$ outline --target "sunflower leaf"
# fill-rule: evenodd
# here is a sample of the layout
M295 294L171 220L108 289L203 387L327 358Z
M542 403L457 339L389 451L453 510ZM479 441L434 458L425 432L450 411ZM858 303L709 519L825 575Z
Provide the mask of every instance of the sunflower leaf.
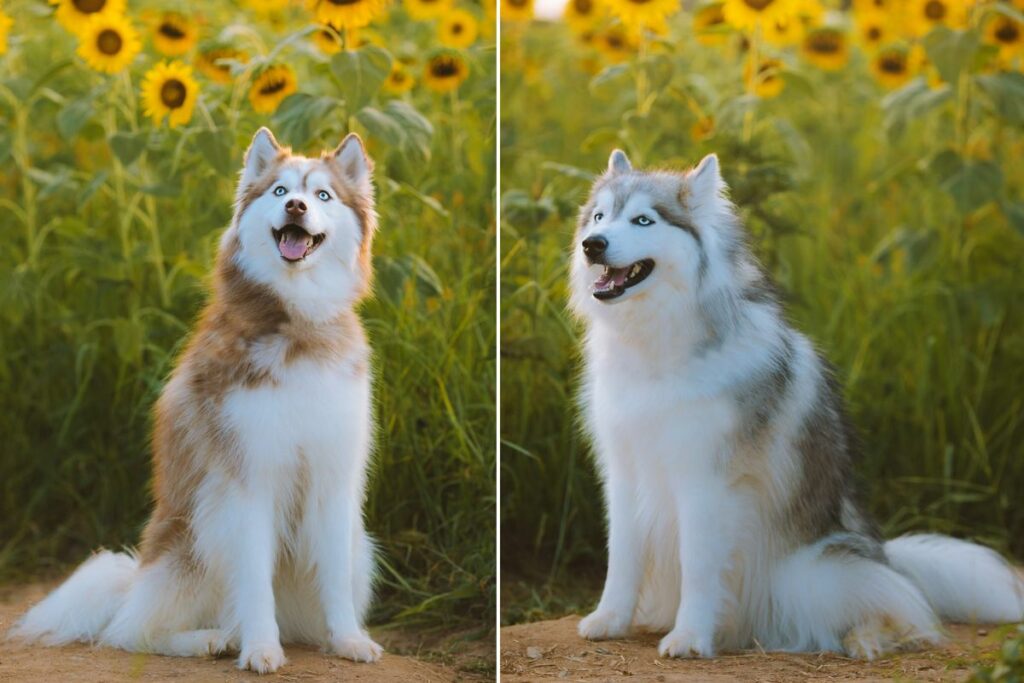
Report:
M144 133L135 133L117 132L109 137L108 142L112 150L123 165L129 165L139 157L145 148L146 144L146 137Z
M930 32L925 38L923 42L928 58L935 66L945 83L956 84L961 71L969 66L977 51L980 43L978 34L974 31L953 31L941 27Z
M346 102L349 113L358 112L373 98L389 74L392 61L390 53L380 47L369 45L356 50L342 50L331 59L331 71L338 83Z
M976 76L975 80L991 101L996 113L1008 122L1014 125L1024 125L1024 74L1009 72L990 74Z

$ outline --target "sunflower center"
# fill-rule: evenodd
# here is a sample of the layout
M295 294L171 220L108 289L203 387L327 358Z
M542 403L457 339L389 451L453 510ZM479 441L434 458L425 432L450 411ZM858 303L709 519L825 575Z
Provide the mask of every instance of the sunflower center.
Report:
M611 34L606 37L606 41L609 46L614 49L619 49L625 46L625 42L622 37L616 34Z
M877 27L870 27L867 32L867 38L872 41L877 41L881 36L881 30Z
M329 3L333 5L340 6L352 5L360 3L363 0L328 0Z
M400 71L396 71L391 74L391 81L396 84L403 84L406 80L406 75Z
M107 0L73 0L72 3L76 9L83 13L88 14L99 12L104 8L107 3Z
M1016 42L1020 34L1019 30L1015 24L1009 21L1007 21L998 27L994 34L996 39L1000 42L1005 43L1012 44Z
M513 7L518 8L524 7L528 5L529 0L506 0L507 4Z
M901 55L894 54L881 57L879 63L880 70L886 73L893 74L901 74L904 72L906 64L904 57Z
M946 5L940 0L930 0L924 7L925 16L930 20L935 21L940 21L946 16Z
M464 29L463 25L460 23L454 23L451 27L451 31L453 35L458 35L462 33Z
M750 8L758 12L763 11L773 4L776 0L743 0L744 4Z
M573 0L573 6L577 14L584 15L589 14L593 8L593 4L592 0Z
M283 79L276 79L270 81L259 89L260 94L266 96L273 95L283 90L286 86L286 81Z
M117 55L121 50L123 45L123 41L119 33L112 29L104 29L98 35L96 41L97 49L102 53L110 56Z
M629 0L634 4L640 5L647 4L645 3L652 1L650 0Z
M457 76L459 72L458 64L453 59L441 58L434 61L431 65L431 74L438 78L445 78Z
M158 31L161 35L172 40L180 40L184 38L186 34L179 26L169 22L164 22L159 26Z
M819 33L808 38L808 48L813 52L821 54L835 54L839 52L841 48L840 40L836 34L828 33Z
M161 86L160 95L161 102L170 109L175 109L181 107L185 102L187 91L185 84L181 81L177 79L169 79Z

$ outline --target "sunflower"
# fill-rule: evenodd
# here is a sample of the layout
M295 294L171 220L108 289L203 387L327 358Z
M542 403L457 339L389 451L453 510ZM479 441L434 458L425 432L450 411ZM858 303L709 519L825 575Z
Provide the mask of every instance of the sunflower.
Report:
M206 50L200 53L196 60L196 66L201 73L214 82L225 84L232 82L232 76L230 62L245 63L248 59L248 55L243 51L228 47L220 47Z
M145 74L142 85L142 97L145 114L151 117L156 125L160 125L166 117L169 127L186 124L191 118L198 95L199 88L192 75L192 68L180 61L176 60L171 62L160 62Z
M55 16L58 22L66 29L75 34L83 28L85 22L94 15L102 15L107 16L124 14L125 0L59 0Z
M244 0L243 4L249 8L261 14L269 14L281 11L287 8L291 0Z
M501 0L501 16L502 20L513 21L528 21L533 17L534 11L534 0Z
M841 69L847 62L849 58L848 42L844 33L834 28L817 28L808 33L801 45L801 51L804 58L810 63L826 71L833 71Z
M880 83L887 88L894 89L904 84L913 76L912 61L909 49L899 45L886 47L879 51L871 58L870 69Z
M985 25L984 36L985 42L999 47L1000 57L1004 59L1012 58L1019 51L1024 43L1024 25L1020 22L1003 14L992 14Z
M757 96L763 98L774 98L781 92L785 84L781 76L782 64L780 60L773 58L765 58L760 60L755 74L752 61L748 58L744 70L744 80Z
M591 31L604 14L598 0L569 0L564 7L562 17L573 33L579 35Z
M853 0L852 5L856 14L872 14L891 15L898 11L903 3L898 0Z
M804 23L798 18L793 16L766 22L763 27L765 40L770 44L779 47L786 47L799 44L803 41L805 33Z
M196 44L198 36L197 26L186 16L176 12L163 12L155 23L152 36L153 44L157 51L167 56L179 56L185 54Z
M323 53L330 55L340 52L343 46L342 42L342 38L338 29L330 25L324 25L313 33L313 41Z
M598 50L609 62L620 63L629 59L635 54L638 47L635 36L626 31L621 24L615 24L594 36L594 45Z
M723 11L726 21L735 27L741 29L751 29L769 22L790 18L796 15L796 9L792 0L725 0Z
M313 12L316 20L321 23L343 28L360 28L368 25L375 19L382 15L387 8L388 0L307 0L306 4L308 9Z
M427 20L439 18L448 12L452 6L452 0L404 0L403 4L407 13L412 18L418 20Z
M345 43L348 50L355 50L370 45L381 47L386 47L386 42L380 33L370 28L362 28L358 29L348 29L345 33Z
M629 28L654 27L664 25L667 19L681 9L681 4L679 0L602 0L611 14L619 19Z
M426 86L436 92L443 93L455 90L465 81L468 75L468 67L466 63L458 53L450 51L446 51L437 54L428 60L424 69L423 80Z
M820 25L824 17L825 9L819 0L793 0L793 13L798 16L805 27L811 27Z
M402 94L408 91L413 87L415 80L409 72L404 64L396 59L392 64L390 73L384 82L383 87L386 92L396 95Z
M87 21L79 34L78 53L92 69L106 73L117 73L127 67L142 48L139 36L128 20L123 15L103 14L95 14Z
M856 35L861 46L868 51L872 51L891 42L894 38L892 25L885 15L877 13L867 13L856 17L855 24Z
M728 27L725 21L722 2L713 2L702 6L693 13L692 25L694 34L699 44L706 46L721 45L727 42L728 38L726 31Z
M6 53L8 46L8 34L13 22L9 16L0 11L0 54Z
M248 97L253 108L257 113L273 113L283 100L297 91L297 83L295 75L291 68L285 65L272 65L261 72L254 80L250 88Z
M459 48L467 48L475 42L478 34L478 26L476 18L469 12L459 9L455 9L445 15L441 20L438 26L438 37L441 44L448 47Z
M964 27L966 23L968 6L966 0L910 0L907 7L908 14L907 19L908 25L916 35L923 36L939 26L955 29Z

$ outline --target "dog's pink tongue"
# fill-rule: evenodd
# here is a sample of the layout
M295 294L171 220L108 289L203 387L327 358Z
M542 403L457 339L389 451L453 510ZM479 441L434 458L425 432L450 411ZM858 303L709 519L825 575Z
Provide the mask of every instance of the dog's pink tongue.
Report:
M286 258L292 260L300 260L305 254L309 245L310 239L308 235L299 235L287 230L287 232L283 233L278 244L279 252Z

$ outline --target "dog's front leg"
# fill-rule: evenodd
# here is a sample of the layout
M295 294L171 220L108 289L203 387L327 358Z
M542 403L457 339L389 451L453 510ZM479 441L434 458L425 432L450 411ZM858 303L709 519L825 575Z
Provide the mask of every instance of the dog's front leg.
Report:
M237 626L240 638L239 668L252 670L262 674L276 671L286 660L281 646L278 625L276 621L273 576L276 557L276 535L274 521L274 498L270 492L253 490L235 486L216 504L217 512L210 521L220 538L221 552L218 560L222 564L231 619Z
M727 597L724 578L735 544L735 521L738 515L737 505L726 484L716 476L701 476L699 480L679 483L674 487L678 528L681 577L680 601L673 630L662 639L658 647L661 656L682 657L714 657L714 640L717 626Z
M327 622L329 647L335 654L359 662L374 662L380 658L384 650L368 636L360 623L361 615L356 613L355 598L354 553L357 540L357 531L361 531L360 509L361 498L355 490L340 490L326 495L315 512L313 551L316 564L319 591Z
M608 466L604 479L608 518L608 569L603 592L597 609L580 622L578 629L581 636L594 640L624 637L628 632L636 605L643 568L642 535L637 528L637 498L636 483L632 469L622 462L611 462Z

